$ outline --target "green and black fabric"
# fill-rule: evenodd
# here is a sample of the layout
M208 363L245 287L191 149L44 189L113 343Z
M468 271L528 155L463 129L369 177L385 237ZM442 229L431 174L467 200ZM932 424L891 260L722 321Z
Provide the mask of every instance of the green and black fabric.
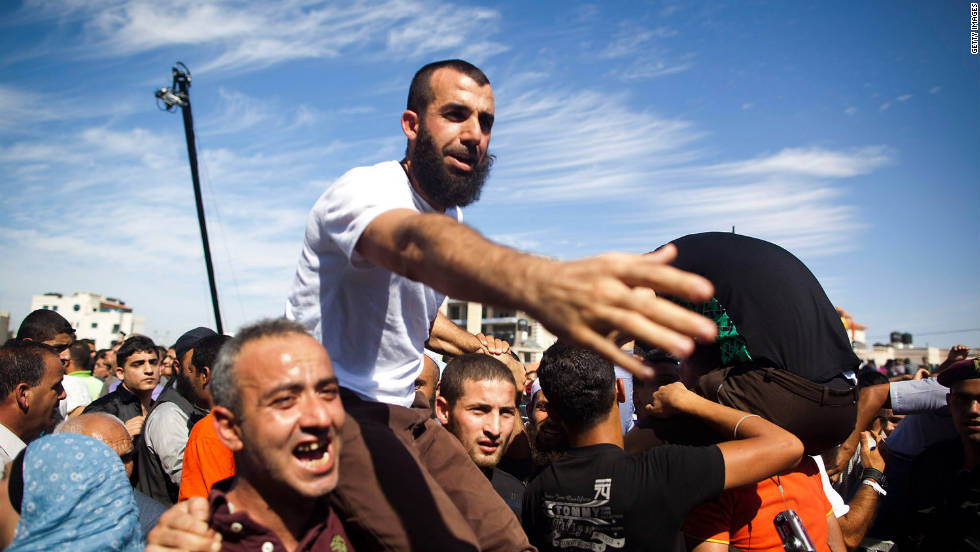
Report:
M704 396L721 404L760 415L793 433L803 442L807 454L817 454L840 443L852 431L856 414L857 393L840 374L856 369L860 362L853 352L840 317L816 279L803 263L783 248L762 240L734 234L716 232L688 235L673 241L678 250L675 267L707 277L715 286L715 298L702 305L681 304L715 321L719 329L717 344L720 351L720 364L700 377L697 387Z
M801 261L783 248L766 241L731 233L711 232L685 236L672 242L679 251L673 266L705 277L715 285L715 297L708 304L689 307L717 321L724 366L732 366L746 363L786 370L815 383L826 383L845 371L856 370L859 364L839 315L815 277Z
M718 334L715 342L720 351L721 366L732 366L751 363L752 359L745 340L738 332L738 330L725 309L716 298L712 298L708 303L696 304L680 301L675 302L714 321L718 328Z

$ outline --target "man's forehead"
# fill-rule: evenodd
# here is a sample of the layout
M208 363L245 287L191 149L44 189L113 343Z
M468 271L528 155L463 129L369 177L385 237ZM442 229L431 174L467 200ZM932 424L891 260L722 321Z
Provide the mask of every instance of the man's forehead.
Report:
M506 394L511 397L516 396L516 385L512 382L499 379L489 379L485 380L464 380L462 388L461 400L482 400L486 397L499 394L501 395Z
M976 378L970 378L954 382L951 386L950 389L952 393L956 393L975 394L980 393L980 379Z
M467 75L452 68L444 67L433 72L430 78L430 85L433 95L433 100L430 105L437 108L448 103L460 103L491 114L494 114L494 99L492 89L489 84L481 85Z
M236 374L242 386L261 387L272 387L290 379L307 379L311 376L316 379L333 377L333 371L326 353L320 344L308 336L299 334L261 338L248 343L241 349L236 367Z
M74 339L73 335L66 333L59 333L49 340L42 342L49 345L61 345L73 343Z

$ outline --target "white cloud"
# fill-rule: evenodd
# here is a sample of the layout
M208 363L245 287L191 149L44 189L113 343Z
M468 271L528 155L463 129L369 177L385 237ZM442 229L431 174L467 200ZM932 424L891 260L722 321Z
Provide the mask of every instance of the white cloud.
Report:
M942 86L933 86L929 91L930 94L935 94L939 93L942 89Z
M914 96L911 94L905 94L897 97L896 100L900 102L904 102L912 98Z
M848 106L844 111L845 115L852 116L858 112L857 108L852 106Z
M891 106L891 102L885 102L879 107L879 111L884 111L888 110Z
M494 179L494 189L503 194L512 194L525 200L544 199L563 201L623 194L641 184L641 178L652 171L692 159L694 154L685 148L701 135L689 122L662 118L652 113L631 111L627 106L628 100L625 95L604 94L589 90L571 91L533 88L515 97L498 96L497 120L492 147L499 157Z
M652 29L643 28L633 24L623 24L614 38L597 54L601 58L631 58L640 55L644 50L649 48L651 42L659 38L669 38L678 35L676 30L666 27L659 27Z
M27 3L23 11L45 17L83 21L84 35L80 44L72 44L65 47L79 57L121 57L173 46L192 46L203 60L196 63L198 72L223 71L254 71L283 62L354 54L400 59L415 59L443 52L455 52L475 60L482 60L506 50L507 46L491 39L499 14L496 10L441 3L434 0L369 0L350 2L291 0L249 3L245 10L240 2L225 0L203 3L192 0L174 0L166 3L137 0L110 0L87 2L72 0L46 0Z
M267 101L252 97L240 92L219 88L218 93L220 100L217 104L219 112L202 120L197 126L199 134L208 135L237 133L268 120L273 117L274 110Z
M873 146L845 152L816 148L786 148L775 154L744 161L716 165L708 169L724 174L737 175L793 174L817 177L844 178L868 173L890 161L891 155L887 147L881 146Z

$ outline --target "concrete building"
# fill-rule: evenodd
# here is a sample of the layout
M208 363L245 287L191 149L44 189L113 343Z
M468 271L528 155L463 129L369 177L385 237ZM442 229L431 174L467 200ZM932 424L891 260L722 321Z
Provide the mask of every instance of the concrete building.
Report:
M538 322L523 312L470 302L448 298L439 309L445 316L470 333L481 333L508 341L512 349L524 363L539 361L544 351L558 339Z
M867 326L855 322L850 314L840 307L836 307L850 339L855 353L863 361L874 360L876 366L883 367L888 360L903 360L908 358L914 366L928 365L935 366L940 364L946 359L949 349L932 346L917 346L911 342L912 335L893 332L891 342L887 345L880 344L868 345L866 341ZM978 349L971 349L969 356L977 356ZM909 343L902 343L902 337L908 338Z
M0 343L4 343L10 338L15 336L10 330L10 313L7 311L0 311Z
M38 309L46 309L56 311L67 319L75 329L77 339L93 339L97 349L109 348L112 342L126 337L130 335L143 333L145 321L143 316L134 316L131 308L119 299L88 292L75 292L72 296L66 297L59 293L50 293L32 296L31 305L31 312Z

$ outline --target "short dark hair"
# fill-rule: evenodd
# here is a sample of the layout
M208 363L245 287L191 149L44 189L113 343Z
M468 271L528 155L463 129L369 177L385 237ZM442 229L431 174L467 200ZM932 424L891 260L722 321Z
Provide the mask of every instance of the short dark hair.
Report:
M865 387L889 383L888 377L873 369L862 370L858 375L858 387Z
M53 339L60 334L67 334L74 338L75 330L65 318L53 310L39 309L27 315L19 327L16 339L21 340L27 339L32 341L41 342Z
M92 359L90 354L90 350L87 344L82 341L77 341L70 346L69 351L70 356L73 367L79 370L89 370Z
M520 391L512 373L501 361L482 353L469 353L456 357L446 365L442 373L439 386L439 395L445 398L451 409L463 394L464 381L505 381L511 383L515 386L515 407L520 401Z
M203 338L193 347L193 353L191 359L191 363L200 373L200 368L207 367L213 369L217 355L220 349L225 342L232 338L229 336L217 334ZM189 369L191 367L184 367Z
M480 86L489 85L489 80L481 70L470 63L459 59L452 59L439 61L427 64L417 71L412 80L407 101L407 109L416 113L421 117L434 97L431 84L431 76L437 70L443 68L451 68L471 78Z
M234 337L226 341L219 351L211 372L211 382L210 386L214 404L227 408L237 417L241 420L242 414L241 391L235 371L235 365L242 348L250 342L269 337L282 337L288 335L309 335L305 328L297 322L281 318L271 318L262 320L240 329Z
M125 340L116 354L116 367L120 368L124 367L127 359L133 354L139 352L144 352L157 354L156 346L151 338L141 335L135 335Z
M549 399L549 412L554 412L570 431L575 432L583 431L595 426L609 412L616 400L616 379L613 365L607 360L591 350L580 348L558 341L544 352L538 370L538 377L545 395Z
M0 349L0 401L4 401L19 383L25 383L32 387L39 385L46 368L43 355L48 354L57 356L50 348L38 342L10 339Z

